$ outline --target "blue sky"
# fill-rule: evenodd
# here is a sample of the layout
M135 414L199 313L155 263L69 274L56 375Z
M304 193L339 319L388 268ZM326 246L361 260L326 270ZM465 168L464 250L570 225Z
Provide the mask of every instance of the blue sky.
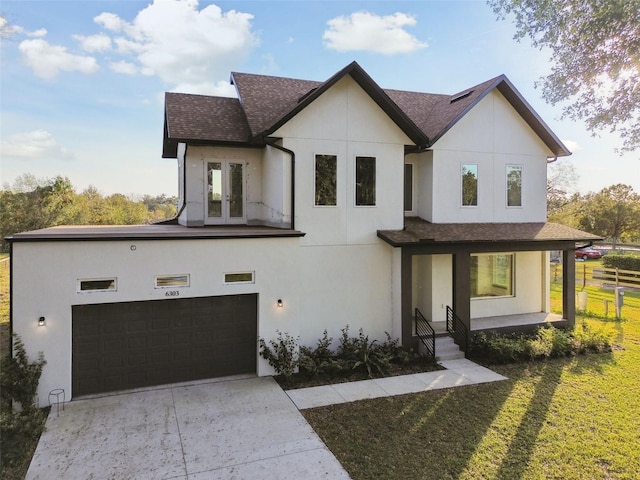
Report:
M183 0L139 1L3 0L0 9L2 32L0 66L0 183L12 184L17 176L28 172L42 178L66 175L79 192L91 184L106 194L177 194L177 161L161 158L164 91L231 96L234 90L228 83L230 71L290 77L323 81L355 59L381 87L435 93L451 94L505 73L550 127L574 153L559 163L573 163L578 174L576 190L585 193L623 182L640 192L639 154L620 156L613 151L621 142L606 131L594 139L582 123L560 119L561 107L547 105L533 83L550 71L549 53L533 49L526 40L519 44L513 40L514 28L510 21L499 21L485 1L209 1Z

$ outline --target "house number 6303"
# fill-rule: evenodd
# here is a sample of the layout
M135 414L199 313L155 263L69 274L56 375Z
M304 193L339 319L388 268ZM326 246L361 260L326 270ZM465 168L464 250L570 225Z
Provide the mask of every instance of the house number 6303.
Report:
M176 297L180 295L180 292L176 290L172 290L174 291L166 291L165 294L166 297Z

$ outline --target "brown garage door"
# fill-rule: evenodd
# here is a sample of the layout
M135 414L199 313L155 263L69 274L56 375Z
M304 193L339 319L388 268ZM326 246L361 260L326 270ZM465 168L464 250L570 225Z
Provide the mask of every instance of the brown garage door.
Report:
M242 295L72 306L72 384L74 396L244 373L256 373L257 295Z

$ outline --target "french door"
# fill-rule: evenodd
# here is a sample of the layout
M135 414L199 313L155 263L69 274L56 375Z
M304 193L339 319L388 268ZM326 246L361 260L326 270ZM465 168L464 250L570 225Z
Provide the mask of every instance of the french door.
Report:
M205 224L225 224L246 223L245 204L245 166L243 162L235 160L216 160L206 162L206 167L207 184L205 204L206 211Z

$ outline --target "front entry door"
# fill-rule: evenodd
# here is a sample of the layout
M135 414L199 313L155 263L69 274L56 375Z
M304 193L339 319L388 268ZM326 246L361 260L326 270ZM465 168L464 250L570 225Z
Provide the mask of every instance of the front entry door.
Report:
M234 160L218 160L206 162L207 187L206 196L206 224L221 224L246 223L245 212L245 170L243 162Z

